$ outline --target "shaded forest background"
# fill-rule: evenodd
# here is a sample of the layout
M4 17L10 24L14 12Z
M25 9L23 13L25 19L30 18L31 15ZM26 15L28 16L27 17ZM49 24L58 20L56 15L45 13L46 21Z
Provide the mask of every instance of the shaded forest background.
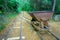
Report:
M0 13L5 13L6 15L6 12L14 12L27 11L35 11L48 10L52 10L53 2L53 0L0 0ZM60 12L60 0L56 0L56 3L55 14L59 14Z
M13 19L22 11L29 11L27 12L32 11L52 11L53 4L53 0L0 0L0 31L6 27L6 25L10 23L12 19ZM60 14L60 0L56 0L56 5L54 14Z

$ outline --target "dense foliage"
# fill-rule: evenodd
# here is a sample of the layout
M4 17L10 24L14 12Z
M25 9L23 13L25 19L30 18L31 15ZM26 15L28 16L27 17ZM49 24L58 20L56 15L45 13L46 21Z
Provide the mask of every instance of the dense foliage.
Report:
M12 19L16 17L17 13L19 13L21 11L37 11L46 10L44 11L48 10L52 10L53 2L53 0L0 0L0 31L5 28L5 27ZM60 14L60 0L56 0L56 5L55 14Z
M24 0L26 1L22 0L0 0L0 13L3 12L14 12L27 11L34 11L47 10L52 10L53 2L53 0ZM60 4L59 6L60 0L56 0L56 7L55 11L56 13L60 13L59 10L60 12Z

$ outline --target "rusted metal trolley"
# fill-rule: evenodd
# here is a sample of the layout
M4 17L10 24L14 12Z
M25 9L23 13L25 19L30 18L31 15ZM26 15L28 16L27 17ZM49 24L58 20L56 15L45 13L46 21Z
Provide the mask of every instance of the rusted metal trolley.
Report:
M30 14L32 17L32 25L35 26L34 24L36 21L40 23L38 23L40 26L38 28L41 26L41 28L45 27L43 28L49 27L48 20L52 17L53 13L54 13L56 0L54 0L52 11L40 11L30 12ZM36 27L37 27L37 26L36 25Z

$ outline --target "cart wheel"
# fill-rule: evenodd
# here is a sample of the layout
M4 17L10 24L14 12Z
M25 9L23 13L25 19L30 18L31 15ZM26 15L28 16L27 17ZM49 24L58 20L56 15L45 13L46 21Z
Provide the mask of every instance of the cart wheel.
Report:
M40 29L40 25L38 21L33 21L32 23L32 27L33 27L35 31L39 31Z
M47 30L50 30L50 26L43 26L45 27L41 29Z
M44 26L44 29L46 29L48 28Z

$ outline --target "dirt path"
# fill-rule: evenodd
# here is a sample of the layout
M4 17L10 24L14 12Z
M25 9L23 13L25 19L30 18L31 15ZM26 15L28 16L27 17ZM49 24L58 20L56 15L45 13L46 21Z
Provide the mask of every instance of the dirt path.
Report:
M30 24L25 20L23 20L23 24L22 29L23 27L22 38L24 40L40 40L40 39L37 34L31 27L32 27L31 24ZM8 35L7 33L7 39L11 40L14 39L12 40L16 39L14 40L18 39L19 40L20 36L20 30L21 18L22 14L18 15L18 17L14 20L16 21L12 23L14 24L10 26L12 27L11 30L8 31L10 31ZM6 38L6 37L5 36L5 38Z
M51 23L51 32L53 32L59 39L60 37L60 22L54 22L52 23L51 21L50 25Z
M39 37L36 31L34 31L30 23L28 22L32 22L29 20L33 19L27 14L24 14L24 16L22 26L22 30L23 28L22 33L22 39L25 40L41 40L41 37ZM18 16L12 24L14 24L10 26L11 28L12 29L8 31L10 31L8 35L7 33L7 39L12 40L19 40L20 38L20 32L21 22L22 18L21 20L22 16L22 14L19 14ZM57 40L50 35L51 34L45 33L47 34L42 34L42 36L43 36L45 40ZM52 30L54 31L52 32L56 32L57 31L58 32L57 28L56 31L55 31L55 28L53 26L51 30ZM55 23L51 24L52 25ZM26 19L27 18L29 19ZM27 22L27 20L28 20L28 21ZM60 34L60 33L59 32L59 34ZM54 28L54 29L53 29L53 28Z

